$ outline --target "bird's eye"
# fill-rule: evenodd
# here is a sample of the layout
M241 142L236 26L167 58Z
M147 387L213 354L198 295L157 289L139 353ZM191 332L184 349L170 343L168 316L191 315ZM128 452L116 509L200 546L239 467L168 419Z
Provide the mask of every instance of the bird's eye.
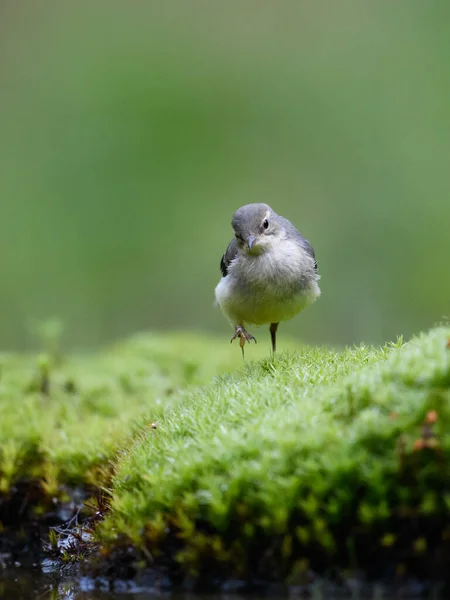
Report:
M269 222L266 218L263 222L263 225L264 229L268 229L269 225Z

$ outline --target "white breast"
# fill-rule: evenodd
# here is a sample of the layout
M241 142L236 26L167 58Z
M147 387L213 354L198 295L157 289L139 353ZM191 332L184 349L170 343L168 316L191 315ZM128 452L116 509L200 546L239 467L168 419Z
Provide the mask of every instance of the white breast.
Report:
M319 297L320 291L317 282L319 278L314 269L314 259L298 244L289 240L284 240L259 256L240 255L230 265L228 275L221 279L215 290L216 300L224 313L233 325L248 323L259 325L291 319Z

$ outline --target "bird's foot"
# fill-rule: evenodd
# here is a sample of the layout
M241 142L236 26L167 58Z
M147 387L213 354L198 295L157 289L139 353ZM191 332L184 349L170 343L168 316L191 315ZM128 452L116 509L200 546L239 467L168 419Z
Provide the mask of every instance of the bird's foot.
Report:
M234 341L237 338L239 338L239 342L242 352L244 357L244 347L246 342L250 343L253 340L256 344L256 338L242 327L239 324L236 328L235 333L231 339L230 343Z

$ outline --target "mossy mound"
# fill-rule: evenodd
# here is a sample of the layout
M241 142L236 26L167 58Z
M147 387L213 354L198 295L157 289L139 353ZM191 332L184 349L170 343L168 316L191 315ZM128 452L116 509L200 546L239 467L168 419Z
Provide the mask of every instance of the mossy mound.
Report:
M242 364L239 348L230 348L226 341L184 334L138 336L103 353L62 358L50 353L36 357L0 356L0 520L3 527L2 543L10 528L22 531L25 520L46 524L30 542L40 552L39 536L46 528L75 514L88 495L100 492L107 497L88 526L95 528L95 544L88 541L67 560L96 555L98 561L85 563L88 571L131 577L151 567L153 573L164 573L172 583L189 581L209 590L228 580L303 583L314 573L359 572L376 579L414 576L436 580L445 579L450 567L450 433L450 328L440 327L405 344L400 341L382 348L359 347L339 352L324 348L301 348L288 342L283 345L292 349L272 360L264 343L247 349L248 358L260 360ZM47 514L57 506L61 511L56 518ZM56 538L51 550L58 557Z
M400 343L379 349L361 347L339 352L319 348L281 355L274 361L267 359L243 369L238 376L227 377L158 411L158 429L142 426L132 445L121 452L115 468L110 512L98 529L104 560L119 563L122 549L134 548L135 568L146 565L163 566L174 582L193 577L205 587L230 578L296 582L307 576L309 569L324 573L328 568L361 569L370 577L401 576L404 572L435 579L444 576L449 566L450 450L450 329L442 326L405 344Z
M238 347L231 352L227 339L187 334L153 334L139 335L104 352L94 354L63 357L51 352L32 356L0 354L0 523L7 526L12 519L11 512L4 507L12 502L19 509L26 496L26 508L32 508L33 517L46 510L57 502L65 502L77 485L84 491L95 490L109 483L117 452L131 444L134 434L183 401L185 394L217 375L243 366ZM251 350L260 357L267 348L262 345ZM17 518L24 518L24 506Z

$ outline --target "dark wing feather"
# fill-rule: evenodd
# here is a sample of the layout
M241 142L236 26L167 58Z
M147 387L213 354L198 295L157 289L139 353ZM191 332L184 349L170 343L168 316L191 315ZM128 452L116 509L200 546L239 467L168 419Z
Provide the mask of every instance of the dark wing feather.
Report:
M220 269L224 278L228 273L228 268L233 259L237 256L238 251L237 247L237 243L235 239L232 239L227 248L221 259L220 264Z
M303 239L303 245L306 250L310 256L314 259L314 268L317 273L318 267L317 262L315 258L315 253L313 248L311 244L304 238Z

